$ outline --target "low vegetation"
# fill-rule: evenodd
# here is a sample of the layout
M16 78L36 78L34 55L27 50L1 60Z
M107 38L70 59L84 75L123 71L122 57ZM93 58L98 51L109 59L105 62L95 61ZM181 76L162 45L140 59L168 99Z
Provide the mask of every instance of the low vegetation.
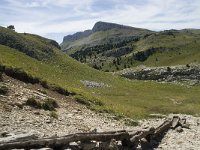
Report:
M49 115L51 115L49 116L55 119L58 119L58 115L55 111L51 111Z
M1 85L0 83L0 95L6 95L9 91L8 87L4 85Z
M40 100L36 100L38 99L31 97L33 98L29 98L26 103L26 105L30 105L29 106L39 109L42 109L51 111L55 111L56 109L57 107L58 109L58 105L56 101L51 99Z
M0 82L4 81L3 80L2 72L0 70Z

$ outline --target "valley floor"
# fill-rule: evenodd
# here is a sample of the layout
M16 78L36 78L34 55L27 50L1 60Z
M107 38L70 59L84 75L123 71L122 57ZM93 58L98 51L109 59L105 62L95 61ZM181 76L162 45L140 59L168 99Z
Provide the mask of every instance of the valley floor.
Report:
M43 88L38 85L27 84L4 75L4 83L9 89L9 94L4 96L0 94L0 131L14 134L27 133L33 133L41 137L58 136L74 133L81 132L89 132L96 128L98 132L104 131L119 130L123 129L126 130L134 130L136 131L142 128L149 126L158 127L166 118L158 119L139 120L139 126L126 126L124 120L115 120L116 116L109 114L99 114L88 109L84 106L74 101L71 97L67 97ZM195 117L188 115L180 115L182 118L185 117L190 125L190 129L183 129L183 132L180 133L175 130L169 130L162 140L157 149L161 150L162 149L166 150L177 149L183 150L190 149L199 149L200 145L200 117ZM57 101L59 108L55 109L58 116L58 120L50 116L50 111L46 111L41 109L36 109L29 106L24 105L28 98L35 97L41 99L51 98ZM46 91L44 95L44 91Z

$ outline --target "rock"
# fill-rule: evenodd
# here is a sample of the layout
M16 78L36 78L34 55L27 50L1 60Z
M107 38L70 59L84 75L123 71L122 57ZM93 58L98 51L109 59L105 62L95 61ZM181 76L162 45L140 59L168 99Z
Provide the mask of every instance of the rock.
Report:
M187 124L183 124L182 127L183 128L190 129L190 124L186 123Z
M93 133L97 133L97 128L93 128L95 129L90 129L90 131L88 132Z
M178 126L175 130L180 133L184 131L183 130L181 126Z
M49 120L46 120L47 125L48 124L52 123L52 120L48 119Z
M40 112L39 111L35 111L34 114L36 115L40 115Z
M85 86L93 88L95 87L98 88L106 87L110 87L110 86L104 83L100 83L93 81L84 80L80 80L80 82L84 84Z
M150 67L130 69L125 69L121 71L114 73L119 75L130 79L145 80L155 80L161 82L163 81L170 82L177 84L181 84L182 83L192 86L196 85L200 85L199 79L200 65L190 65L190 68L187 67L183 65L177 65L179 66L163 67Z
M109 147L109 150L118 150L118 142L114 139L113 138L110 142L108 149Z
M180 123L182 127L185 123L186 125L186 118L182 118L183 119L180 119L179 123Z

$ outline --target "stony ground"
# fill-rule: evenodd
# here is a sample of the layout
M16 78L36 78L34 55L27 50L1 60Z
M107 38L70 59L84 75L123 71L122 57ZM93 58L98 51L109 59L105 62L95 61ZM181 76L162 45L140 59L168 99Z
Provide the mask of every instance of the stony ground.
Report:
M186 118L187 121L190 125L190 129L183 128L183 132L180 133L175 130L171 130L171 128L166 134L162 140L158 148L156 149L161 150L199 150L200 148L200 117L195 117L188 115L183 115L179 114L180 117L182 118Z
M139 126L126 126L123 120L116 120L114 115L106 114L99 114L87 109L85 106L78 103L74 101L71 97L67 97L45 89L38 85L33 85L24 83L6 76L4 76L4 84L9 87L9 95L0 95L0 133L5 132L14 134L29 133L33 133L41 137L46 137L58 135L59 136L73 133L82 132L89 132L96 128L98 132L104 131L119 130L123 129L128 130L138 130L145 127L150 126L156 127L160 125L166 118L158 119L139 120ZM186 118L188 123L190 124L190 129L183 129L183 132L180 133L175 130L169 130L161 141L159 145L156 149L161 150L170 150L174 149L179 150L198 150L200 146L200 117L195 117L188 115L178 115L182 118ZM46 111L41 109L36 109L29 106L24 105L28 98L35 97L42 100L43 99L50 98L56 100L60 107L55 110L58 116L58 120L50 116L50 111Z
M87 109L84 105L79 104L72 99L71 97L67 97L51 91L42 88L41 86L37 85L26 84L22 82L8 77L4 77L4 83L9 89L9 94L6 96L0 95L0 130L3 131L15 133L26 132L32 132L40 136L44 136L63 135L80 132L87 132L92 130L96 128L99 131L117 130L126 129L128 130L134 127L125 126L123 121L117 121L114 116L107 114L99 114ZM50 116L51 111L47 111L40 109L36 109L29 106L23 105L26 103L27 99L32 97L36 97L38 99L45 99L50 98L56 100L59 106L56 110L58 116L58 120ZM47 94L43 94L45 90Z

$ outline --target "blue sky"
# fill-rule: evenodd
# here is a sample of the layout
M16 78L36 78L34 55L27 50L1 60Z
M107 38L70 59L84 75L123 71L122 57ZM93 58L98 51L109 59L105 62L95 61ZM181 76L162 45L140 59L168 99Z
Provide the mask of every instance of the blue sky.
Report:
M25 32L37 34L50 38L57 40L60 44L64 35L72 34L72 33L92 28L95 22L100 21L104 21L116 23L154 30L176 29L191 28L200 28L200 0L80 0L18 0L0 0L0 25L5 26L13 24L18 32Z

